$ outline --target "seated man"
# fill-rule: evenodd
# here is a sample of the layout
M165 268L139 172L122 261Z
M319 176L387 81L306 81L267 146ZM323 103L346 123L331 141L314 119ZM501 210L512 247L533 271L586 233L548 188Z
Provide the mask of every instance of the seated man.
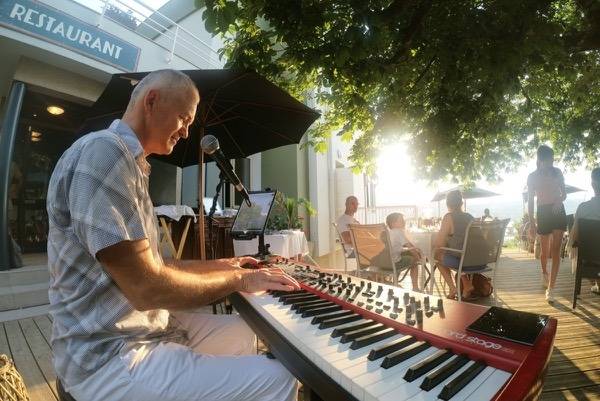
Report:
M484 222L488 221L492 221L495 219L491 216L490 212L491 211L487 208L484 209L484 213L483 215L480 219L480 221Z
M386 217L386 221L389 231L393 262L395 263L397 268L403 269L410 268L410 273L413 291L419 291L418 282L418 264L422 257L421 251L411 243L405 230L406 226L404 216L400 213L391 213Z
M574 218L574 223L569 238L570 246L577 247L578 227L578 219L583 219L600 220L600 167L596 167L592 171L591 175L592 187L594 191L594 196L588 201L581 203L577 209ZM600 294L600 290L599 286L600 282L599 280L594 280L591 290L593 293Z
M348 196L345 201L345 212L338 218L336 223L346 250L346 257L354 257L354 252L352 240L351 235L349 229L349 224L360 224L354 217L355 214L358 208L358 199L354 196Z
M115 120L108 129L86 135L75 142L60 158L50 180L47 202L49 220L48 257L51 280L49 292L53 322L52 344L56 373L65 389L78 401L167 401L296 400L297 381L279 362L254 353L255 336L239 316L199 314L193 310L237 291L253 292L269 289L291 290L299 288L297 282L277 269L240 270L239 264L256 260L163 261L158 249L157 226L148 189L149 166L145 158L150 154L169 154L179 139L187 137L190 124L194 121L199 94L193 82L184 74L170 69L150 73L136 85L122 120Z

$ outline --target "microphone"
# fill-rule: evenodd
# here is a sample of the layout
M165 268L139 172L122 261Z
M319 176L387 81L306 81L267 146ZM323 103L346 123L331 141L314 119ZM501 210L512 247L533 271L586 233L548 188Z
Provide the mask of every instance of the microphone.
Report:
M212 135L205 135L200 142L200 146L205 153L211 156L218 166L220 170L224 175L228 181L232 184L245 200L248 206L251 206L251 204L248 192L233 169L231 164L220 149L218 139Z

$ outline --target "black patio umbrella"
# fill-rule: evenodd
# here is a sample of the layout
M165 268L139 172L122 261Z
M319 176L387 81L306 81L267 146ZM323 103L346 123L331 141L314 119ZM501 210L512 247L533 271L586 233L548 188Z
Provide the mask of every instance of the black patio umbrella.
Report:
M577 187L571 185L565 184L565 188L566 194L567 194L584 191L584 190ZM523 201L523 202L527 202L527 198L528 194L527 186L525 186L522 193Z
M431 201L433 202L444 200L449 192L457 190L461 191L463 199L471 199L487 197L498 196L497 193L480 188L474 187L466 189L462 186L458 186L444 191L437 192Z
M170 155L154 157L165 162L181 167L198 164L200 153L200 138L207 134L214 135L219 141L221 149L228 158L240 158L288 144L297 144L311 124L319 117L319 113L303 104L283 90L255 72L221 69L223 70L190 70L182 71L194 81L201 95L201 101L196 118L191 127L188 139L179 141ZM114 74L92 109L92 113L80 129L81 134L108 127L112 119L119 118L124 112L135 84L149 72Z
M441 212L440 201L444 200L449 192L457 190L461 191L462 195L465 200L464 205L466 211L466 199L471 199L487 197L498 196L499 194L491 191L476 187L466 188L462 186L457 186L447 190L436 193L431 201L434 202L438 201L438 216L441 216Z

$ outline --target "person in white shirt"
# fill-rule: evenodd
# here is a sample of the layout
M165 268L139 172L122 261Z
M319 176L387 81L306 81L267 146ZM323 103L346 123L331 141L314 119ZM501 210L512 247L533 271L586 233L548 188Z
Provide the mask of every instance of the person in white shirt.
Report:
M354 257L354 251L353 247L352 240L349 228L349 224L360 224L354 217L359 205L358 200L356 196L348 196L345 201L345 212L337 220L338 230L341 236L344 243L344 248L346 249L346 253L348 257Z
M488 208L485 208L484 211L484 213L480 220L483 221L492 221L495 219L491 216L490 211Z
M400 213L392 213L387 216L386 221L389 231L392 256L393 261L396 265L396 267L401 269L410 268L410 273L413 291L419 291L418 282L418 263L422 258L421 252L409 239L405 230L406 226L404 216Z
M574 223L570 235L570 242L575 248L576 246L578 231L578 219L583 219L600 220L600 167L597 167L592 170L591 175L592 187L594 191L594 196L588 201L581 203L577 208L574 219ZM595 280L593 285L591 291L597 294L600 294L600 280Z

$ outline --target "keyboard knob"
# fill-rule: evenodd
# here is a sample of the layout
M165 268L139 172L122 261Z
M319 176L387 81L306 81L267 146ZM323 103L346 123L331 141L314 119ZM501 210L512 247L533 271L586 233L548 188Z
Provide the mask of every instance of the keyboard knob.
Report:
M421 309L421 301L419 300L418 299L415 303L416 310L417 309Z
M350 284L351 282L351 277L347 277L347 283Z
M362 279L360 282L360 286L362 289L365 285L365 283Z
M377 290L378 292L382 292L383 290L383 289L382 285L379 285Z
M415 297L413 296L410 297L410 302L411 304L415 304Z
M372 286L371 282L368 282L367 284L367 288L369 291L372 287Z
M347 296L348 294L348 297L351 293L351 289L350 288L346 288L345 292Z
M437 304L437 309L439 310L443 310L443 299L441 298L439 298Z
M404 293L403 298L404 303L406 306L409 302L409 295L408 293Z
M429 296L425 296L424 301L424 305L425 309L429 309L430 305L430 301Z
M423 321L423 310L421 309L417 309L416 312L416 320L418 323L422 323Z

